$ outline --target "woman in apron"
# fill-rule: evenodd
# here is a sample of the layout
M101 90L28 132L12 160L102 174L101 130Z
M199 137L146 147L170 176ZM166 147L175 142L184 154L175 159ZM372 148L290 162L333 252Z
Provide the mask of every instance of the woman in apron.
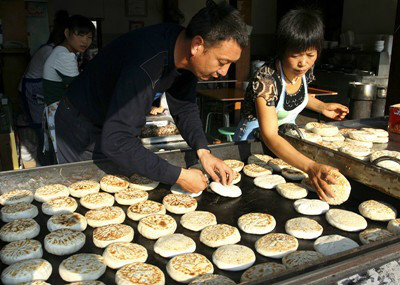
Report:
M342 120L348 114L348 108L340 104L334 103L325 103L313 97L308 97L307 86L314 79L313 70L314 63L321 51L323 40L323 24L319 15L315 12L303 9L290 10L280 21L277 32L277 48L278 52L277 59L260 67L251 80L246 92L242 113L242 118L234 136L235 141L254 138L255 132L259 132L262 139L268 148L275 154L286 162L306 172L314 186L320 198L326 200L327 195L332 196L328 182L335 182L333 177L329 175L330 166L317 163L300 153L288 142L278 134L278 127L283 124L294 123L297 116L305 107L323 114L330 119Z
M65 38L61 44L55 47L45 63L43 73L43 83L45 107L44 114L44 147L46 151L50 150L50 143L52 143L54 152L57 153L57 147L55 133L54 117L60 100L63 96L72 80L79 74L76 54L79 52L81 53L87 50L91 44L95 32L95 28L93 24L88 18L79 15L75 15L68 18L65 27L64 34Z

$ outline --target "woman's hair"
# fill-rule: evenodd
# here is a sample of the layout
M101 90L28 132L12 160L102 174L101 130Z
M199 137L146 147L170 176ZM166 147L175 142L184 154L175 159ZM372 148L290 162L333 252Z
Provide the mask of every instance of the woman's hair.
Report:
M324 28L320 12L315 10L305 9L297 9L291 10L283 16L279 23L277 30L277 57L282 60L287 52L302 52L314 47L319 55L322 49L324 38Z
M188 40L198 35L204 39L206 46L212 46L222 41L234 39L242 49L248 45L248 38L246 26L242 18L237 10L224 2L217 4L212 1L208 0L205 8L202 9L193 16L185 31L185 35Z
M62 43L65 38L64 33L64 29L65 31L66 24L69 18L68 12L65 10L60 10L55 13L55 15L53 23L53 28L49 36L47 43L48 44L55 43L53 44L58 45Z

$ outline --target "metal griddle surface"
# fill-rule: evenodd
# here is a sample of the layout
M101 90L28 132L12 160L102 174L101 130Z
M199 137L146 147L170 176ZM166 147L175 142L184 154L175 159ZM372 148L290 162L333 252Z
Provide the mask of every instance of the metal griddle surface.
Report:
M210 211L215 214L219 223L225 223L237 227L237 219L243 214L251 212L262 212L272 214L277 221L277 225L273 232L285 233L285 223L288 219L301 216L294 210L293 201L283 198L274 190L264 190L253 185L253 179L246 176L242 172L242 181L238 184L244 193L240 198L225 198L210 192L204 191L200 197L196 198L198 202L198 210ZM376 192L356 182L351 181L353 189L351 199L337 208L358 212L358 206L362 201L372 198L388 202L400 209L399 201ZM153 248L155 241L149 240L141 236L137 230L137 222L131 220L127 217L124 223L133 227L135 231L134 242L143 245L148 251L149 257L146 262L157 266L164 272L166 279L166 284L178 284L167 275L166 266L168 260L154 253ZM199 238L200 232L193 232L182 227L179 222L181 216L168 213L176 219L178 226L176 233L181 233L194 239L197 246L196 252L203 254L211 261L214 250L200 243ZM348 237L359 243L358 233L350 233L339 230L329 225L326 221L324 215L319 216L308 216L319 222L324 228L323 235L338 234ZM59 257L48 253L44 250L43 258L49 261L53 267L53 273L48 281L52 284L64 284L58 273L59 263L68 256ZM93 243L92 238L93 229L89 225L85 232L87 238L86 245L78 252L102 254L104 249L97 248ZM44 237L48 232L46 224L49 217L41 212L41 203L33 202L39 209L40 215L34 219L41 225L41 233L36 239L43 243ZM170 192L168 186L161 185L156 189L149 192L149 199L160 202L164 196ZM240 243L255 250L254 243L262 236L242 233ZM108 268L106 272L99 280L107 284L114 284L116 270ZM227 276L239 283L242 271L236 272L222 271L215 266L215 273ZM299 250L313 250L313 240L299 240ZM256 264L266 262L279 262L281 261L264 257L256 252ZM387 223L368 221L368 227L376 227L385 228ZM88 210L83 207L79 206L77 212L84 214ZM307 198L317 198L316 193L310 192ZM115 203L126 211L129 206L122 206ZM6 244L1 243L1 247Z

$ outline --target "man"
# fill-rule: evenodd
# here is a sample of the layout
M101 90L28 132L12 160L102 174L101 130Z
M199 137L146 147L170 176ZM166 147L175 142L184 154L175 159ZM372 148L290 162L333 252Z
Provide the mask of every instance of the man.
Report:
M224 163L212 155L208 149L206 137L204 133L195 99L195 89L198 78L205 80L226 74L231 63L239 59L242 50L248 43L246 27L238 12L230 6L224 3L218 4L208 1L207 7L202 9L194 16L186 29L174 24L160 24L131 32L120 37L102 50L71 85L64 99L60 104L56 116L56 133L59 151L58 158L61 163L102 158L106 156L130 174L136 173L167 184L177 183L189 192L198 192L205 189L207 185L206 177L198 170L185 169L174 166L143 147L139 138L147 114L150 110L155 94L159 92L166 92L168 105L175 122L183 137L196 152L206 172L216 181L229 184L232 180L232 170Z

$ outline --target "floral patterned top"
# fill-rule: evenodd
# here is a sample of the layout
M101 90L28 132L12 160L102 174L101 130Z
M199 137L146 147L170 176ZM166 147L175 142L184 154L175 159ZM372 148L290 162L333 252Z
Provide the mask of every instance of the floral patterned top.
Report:
M282 84L280 72L276 69L276 60L272 60L259 68L252 77L246 90L244 101L242 105L242 111L241 113L242 117L248 120L253 120L257 118L256 115L255 98L261 97L265 99L267 106L277 106L282 90ZM294 109L304 101L305 93L303 81L298 91L293 94L286 93L284 105L285 110L289 111ZM313 67L306 73L306 80L308 84L316 79L314 78Z

